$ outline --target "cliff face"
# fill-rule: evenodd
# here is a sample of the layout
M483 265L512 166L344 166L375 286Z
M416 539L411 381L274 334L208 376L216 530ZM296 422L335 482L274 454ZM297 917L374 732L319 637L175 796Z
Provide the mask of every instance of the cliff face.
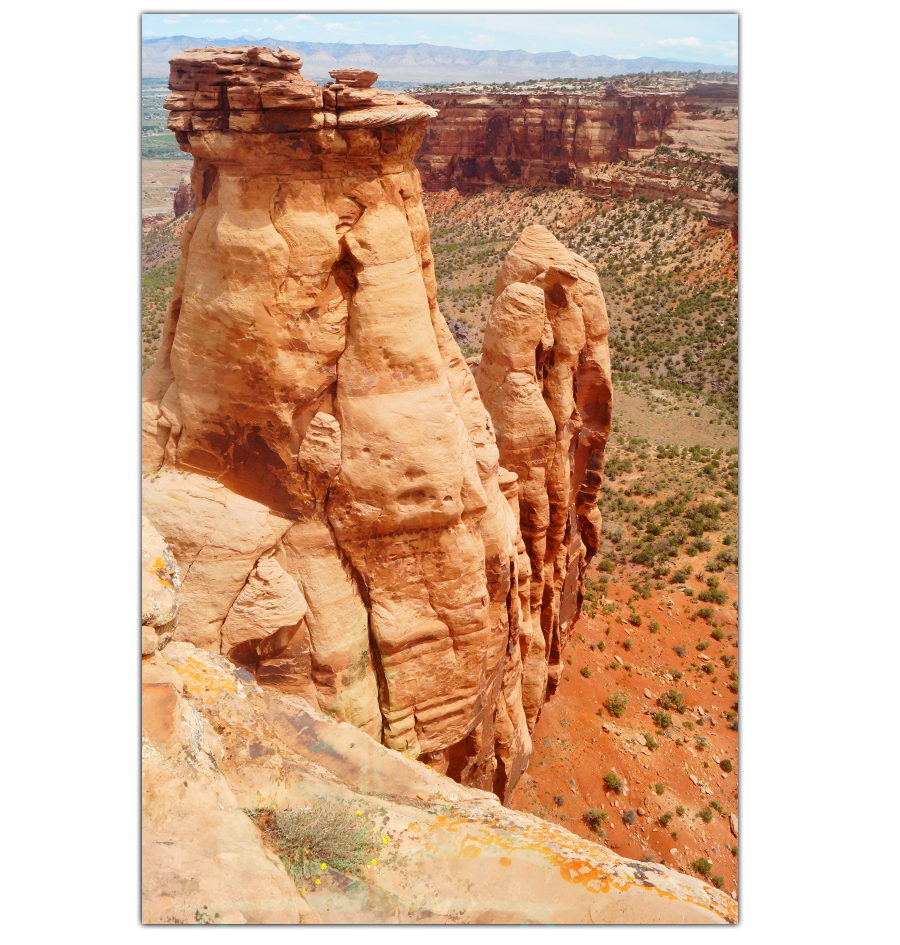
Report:
M476 94L434 93L424 100L439 112L428 130L416 160L427 188L436 190L451 187L464 190L499 182L530 187L551 185L578 186L580 168L617 161L634 149L651 149L665 142L664 132L678 103L672 92L634 96L621 95L605 99L593 96L548 93L536 94Z
M737 224L737 195L723 189L708 191L696 186L681 173L683 162L671 157L668 171L652 171L624 163L647 157L660 145L684 145L692 150L718 153L716 168L737 174L737 120L729 115L707 115L708 108L721 105L737 106L735 85L706 83L680 93L607 93L607 97L550 93L532 94L481 94L433 93L424 100L439 112L429 126L416 159L426 190L437 191L452 188L465 192L495 184L517 187L580 186L600 196L680 199L715 222Z
M548 357L560 378L547 397L561 403L542 453L552 507L547 572L526 592L528 563L516 517L518 476L500 466L493 421L440 311L418 173L412 161L433 110L413 99L343 82L322 88L303 79L294 54L244 48L190 51L172 60L170 126L195 160L191 175L197 206L182 237L182 256L157 360L145 376L143 393L144 513L173 549L184 570L175 638L240 661L262 682L306 697L322 710L459 781L508 797L530 754L529 727L522 701L524 643L539 663L551 649L561 599L577 601L584 555L562 482L570 473L561 455L576 450L577 426L569 421L573 367L586 340L583 328ZM554 294L548 318L579 321L582 302L565 294L594 280L577 298L600 292L594 276L562 260L547 284ZM546 694L537 674L532 676L529 717L532 724ZM554 588L548 610L540 603L543 585ZM536 499L522 505L530 529Z

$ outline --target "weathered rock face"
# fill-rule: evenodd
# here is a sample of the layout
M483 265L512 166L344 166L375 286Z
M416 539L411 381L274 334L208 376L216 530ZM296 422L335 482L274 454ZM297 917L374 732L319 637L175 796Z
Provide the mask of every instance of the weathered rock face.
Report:
M658 864L636 864L597 844L531 815L502 807L493 795L458 784L425 765L389 750L350 726L325 716L296 695L257 685L251 675L222 656L175 641L155 656L171 677L162 681L157 667L144 663L142 693L142 918L145 923L278 924L313 923L539 924L731 923L737 920L737 904L721 891ZM315 864L319 882L296 885L245 810L264 805L274 810L320 810L377 825L377 837L361 878Z
M501 465L518 476L519 487L512 503L522 540L519 591L524 603L520 646L524 659L523 707L532 726L547 695L555 691L561 673L561 654L582 604L583 573L598 548L601 522L596 504L611 421L612 395L608 341L609 322L603 295L593 266L561 245L545 227L530 225L510 251L497 276L494 303L486 328L482 355L474 377L494 424Z
M169 541L185 572L177 638L241 661L260 681L313 699L320 709L359 727L388 746L507 798L531 751L522 703L516 520L501 489L497 448L489 415L440 311L419 178L412 159L433 110L414 100L367 87L319 87L303 80L292 54L243 49L190 51L172 60L171 126L195 160L191 176L198 205L182 239L182 258L157 360L144 377L143 431L146 515ZM505 493L514 498L516 477L505 476Z
M607 97L555 93L521 94L465 94L445 92L431 94L424 100L440 113L427 132L417 159L427 189L454 187L463 190L500 182L522 186L577 185L581 168L618 161L634 149L652 149L666 141L665 130L679 102L674 93L635 95L611 92Z
M455 188L462 192L497 184L515 187L577 186L601 196L677 199L717 223L737 223L737 195L724 189L705 191L680 172L691 163L671 157L669 170L652 171L624 163L648 156L659 145L684 145L694 150L719 154L717 169L737 174L737 119L729 115L709 115L712 105L737 105L735 84L706 83L682 92L638 93L607 90L603 96L548 93L531 94L490 94L433 93L424 100L439 112L430 125L416 159L426 189L433 191Z
M141 727L142 841L142 921L149 924L446 923L723 923L737 920L736 903L719 891L653 863L635 867L606 848L532 816L502 808L492 794L461 786L425 765L386 748L357 729L321 713L297 695L258 685L251 675L225 658L185 642L172 642L142 657ZM314 811L337 823L348 820L369 838L363 875L339 872L332 863L315 864L317 879L295 882L269 841L245 811L261 808L273 811ZM145 524L143 535L144 571L151 587L164 586L176 611L180 603L175 559L153 528ZM339 861L342 835L337 827L328 841ZM151 602L144 617L162 616Z

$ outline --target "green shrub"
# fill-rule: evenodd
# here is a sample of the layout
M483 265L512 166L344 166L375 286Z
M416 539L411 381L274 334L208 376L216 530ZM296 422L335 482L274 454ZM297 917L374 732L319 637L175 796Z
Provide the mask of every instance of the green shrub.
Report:
M681 714L685 713L687 707L684 694L674 689L670 689L659 696L657 700L658 706L665 710L675 710Z
M614 773L611 772L604 776L604 781L608 789L616 793L621 793L625 783Z
M693 862L691 866L694 871L705 877L710 874L712 867L711 862L701 857Z
M633 825L636 821L636 813L634 809L629 809L624 811L622 815L622 820L625 825L629 826Z
M701 652L707 649L710 645L709 641L705 640L702 640L696 645L696 649Z
M665 827L670 823L674 815L670 812L666 812L660 816L659 821L660 824Z
M655 619L650 621L649 629L651 633L657 633L660 628L660 624Z
M605 558L599 563L598 568L599 571L607 573L612 573L615 569L615 564L609 557Z
M685 657L687 652L685 647L681 645L677 645L672 648L676 654L683 658Z
M632 612L629 616L629 621L633 626L638 627L642 625L642 617L638 613Z
M729 759L724 759L720 761L720 767L723 772L730 773L733 771L733 762Z
M564 795L555 795L553 799L555 804L558 806L562 806L564 803Z
M585 812L582 818L588 827L595 832L599 833L603 824L608 818L608 812L594 808L588 808Z
M660 796L664 794L665 790L665 785L661 782L657 782L654 789L656 794Z
M709 807L705 807L698 812L700 817L704 823L709 824L713 819L713 814Z
M704 602L710 602L718 604L725 604L728 600L728 595L722 588L708 588L698 593L698 599Z
M363 876L363 866L375 856L381 844L368 817L357 815L355 806L324 798L317 798L310 810L268 807L260 807L244 810L263 832L263 840L276 852L287 870L298 885L321 874L321 863L339 872Z
M678 816L683 816L685 813L685 809L682 805L678 805L677 807L676 805L675 811Z
M588 678L593 674L589 667L585 664L580 671L581 675L585 678Z
M645 735L645 739L647 747L652 751L659 749L659 744L654 737L648 734L649 735Z
M712 630L711 635L716 641L721 641L724 637L724 631L720 628L717 627Z
M666 711L659 711L652 716L654 723L661 729L666 729L672 726L672 718Z
M724 885L724 878L719 875L712 875L711 880L712 884L717 888L721 889Z
M626 694L617 690L606 699L603 704L610 714L617 718L621 718L624 714L628 704L628 698Z

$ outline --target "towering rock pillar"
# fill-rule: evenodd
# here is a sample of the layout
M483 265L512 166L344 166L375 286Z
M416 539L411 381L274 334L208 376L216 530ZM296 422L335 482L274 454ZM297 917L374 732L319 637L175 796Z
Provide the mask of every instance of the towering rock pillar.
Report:
M581 607L584 570L598 549L601 523L596 501L601 483L604 453L610 430L612 401L607 311L595 269L588 261L564 248L543 226L528 226L510 251L497 276L494 305L487 324L482 355L475 377L481 396L493 420L501 465L517 475L519 487L515 508L530 566L522 654L524 662L523 709L532 728L546 698L554 692L560 678L562 652Z
M191 179L197 206L182 239L182 257L156 364L145 375L143 398L144 510L185 568L178 636L249 665L260 681L299 693L400 751L507 799L531 752L521 695L523 630L532 614L521 615L520 538L509 499L516 480L500 470L493 426L468 369L437 306L433 261L414 156L433 110L414 99L371 88L368 74L343 73L324 89L302 78L296 54L259 48L189 50L171 61L170 127L194 160Z

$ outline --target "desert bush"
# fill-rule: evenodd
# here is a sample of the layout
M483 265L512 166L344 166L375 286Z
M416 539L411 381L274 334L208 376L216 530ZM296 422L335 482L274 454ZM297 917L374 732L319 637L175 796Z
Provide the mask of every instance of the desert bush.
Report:
M708 588L698 593L698 599L704 602L716 603L720 605L728 602L728 594L724 589L718 588Z
M628 698L626 694L617 690L607 698L602 705L616 718L621 718L624 714L628 704Z
M727 759L720 760L720 767L723 771L727 773L731 773L733 769L733 764L731 760Z
M564 795L555 795L553 799L555 804L558 806L562 806L564 803Z
M629 637L623 642L623 646L626 651L631 651L633 647L634 643L633 644L633 639Z
M705 877L710 874L712 867L711 862L702 857L691 863L691 868L696 872Z
M721 641L724 637L724 633L721 628L717 627L712 630L711 635L716 641Z
M585 664L580 671L581 675L585 678L588 678L593 674L589 667Z
M339 872L363 876L362 866L377 853L376 838L369 817L358 814L354 806L319 797L309 810L288 808L284 809L262 806L244 811L261 828L265 842L276 852L290 875L299 883L320 874L323 863Z
M682 645L676 645L673 649L675 653L681 657L685 657L687 652L685 647Z
M625 825L629 826L633 825L636 821L636 813L634 809L629 809L624 811L622 815L622 820Z
M595 832L600 832L603 824L609 817L607 812L596 808L588 808L585 812L582 818L588 827Z
M684 694L674 689L671 689L657 697L657 703L660 708L666 710L674 710L683 715L687 707Z
M659 711L652 716L654 723L661 729L666 729L672 726L672 718L666 711Z
M664 794L665 790L665 785L661 782L657 782L654 788L656 794L660 796Z
M685 813L685 809L682 805L678 805L677 807L676 805L675 811L678 816L683 816Z
M621 793L624 783L615 773L611 772L604 776L604 781L608 789L616 793Z
M712 875L711 880L712 884L717 888L721 889L724 885L724 878L719 875Z

